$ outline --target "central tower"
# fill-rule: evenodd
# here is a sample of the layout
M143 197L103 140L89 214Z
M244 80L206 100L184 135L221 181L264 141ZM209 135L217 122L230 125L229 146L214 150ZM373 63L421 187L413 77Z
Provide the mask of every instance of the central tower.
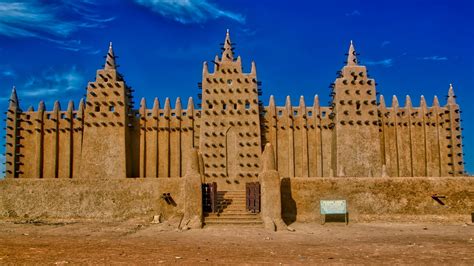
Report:
M220 58L216 55L215 60L211 62L214 64L214 73L209 73L207 62L203 65L202 88L202 118L200 136L200 150L203 155L205 178L233 178L237 184L239 179L246 178L256 178L260 168L261 139L258 93L258 88L255 63L252 64L250 73L243 73L242 65L240 56L235 59L229 31L227 31Z
M359 64L354 46L351 40L348 53L347 63L339 73L338 77L334 83L332 104L333 112L332 116L333 121L332 168L335 175L340 176L345 176L347 172L350 176L377 176L381 175L381 157L378 108L376 98L375 80L368 78L366 67Z

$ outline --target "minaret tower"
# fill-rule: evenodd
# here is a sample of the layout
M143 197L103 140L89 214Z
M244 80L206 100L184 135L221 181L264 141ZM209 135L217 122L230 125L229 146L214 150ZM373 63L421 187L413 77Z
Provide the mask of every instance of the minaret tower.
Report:
M81 157L80 173L82 178L103 178L107 177L118 178L122 178L130 176L130 166L127 160L127 156L129 148L129 126L130 128L129 118L132 114L132 100L131 91L117 70L116 59L111 42L106 57L104 68L97 71L96 80L88 83L84 116L84 126L83 145Z
M203 66L202 91L202 118L200 136L200 150L203 156L206 178L215 178L222 179L227 178L227 183L233 182L237 184L239 179L255 179L260 168L259 159L261 152L261 141L258 94L258 87L255 62L252 62L251 73L243 73L241 60L240 56L235 59L233 45L231 41L229 31L227 31L220 58L216 56L214 62L214 73L209 73L206 61Z
M18 178L18 137L19 115L21 111L20 109L19 102L16 91L15 87L13 87L9 101L9 106L8 110L6 114L6 140L5 177L8 178Z
M375 81L367 77L367 72L366 67L359 64L354 46L351 40L346 64L342 69L334 84L332 105L333 109L333 147L332 167L334 173L345 173L346 176L380 176L382 167L381 162L381 155L379 131L378 113L376 97Z

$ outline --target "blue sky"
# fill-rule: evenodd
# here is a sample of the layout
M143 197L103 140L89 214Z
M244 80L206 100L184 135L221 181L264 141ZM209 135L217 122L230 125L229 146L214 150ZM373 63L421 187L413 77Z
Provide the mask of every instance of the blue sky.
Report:
M410 94L415 105L419 104L419 97L423 94L430 105L434 95L438 95L444 105L449 83L453 83L462 111L467 170L473 174L474 153L470 152L474 145L474 105L468 104L468 99L474 99L474 1L466 0L452 1L444 0L356 1L340 1L214 0L122 0L4 1L0 2L0 109L6 110L11 87L16 85L23 110L45 99L48 110L58 98L65 109L70 98L77 104L84 93L87 82L94 79L96 70L102 66L109 42L113 41L121 71L130 85L134 87L136 100L145 97L150 104L155 96L163 100L169 96L173 103L176 97L196 97L198 91L196 83L201 80L202 62L213 59L223 41L226 29L230 29L232 40L237 43L236 52L242 56L245 70L249 71L251 59L256 61L259 80L263 81L263 101L268 102L269 95L274 94L278 104L283 104L286 95L290 95L296 106L300 95L304 95L309 106L315 94L320 95L323 104L329 101L329 84L335 79L336 71L342 67L350 40L354 40L361 63L366 65L378 84L377 90L389 100L394 93L402 103L406 95Z

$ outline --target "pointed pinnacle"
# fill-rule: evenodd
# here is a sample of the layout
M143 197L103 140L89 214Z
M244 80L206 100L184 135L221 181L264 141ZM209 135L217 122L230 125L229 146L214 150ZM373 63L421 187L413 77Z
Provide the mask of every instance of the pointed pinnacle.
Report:
M299 106L301 107L305 107L305 100L303 95L301 95L299 101Z
M78 110L81 111L84 109L84 100L85 99L81 98L79 104Z
M201 74L205 75L209 73L208 68L208 66L207 61L204 61L203 64L203 73Z
M355 49L354 45L351 39L349 50L348 53L347 61L346 65L351 66L358 65L357 55Z
M187 111L190 112L194 110L194 102L192 97L189 97L188 100L187 107ZM189 116L191 116L194 114L190 113L189 112Z
M452 84L451 83L448 91L448 104L456 104L455 96L454 91Z
M19 107L19 102L18 97L16 92L16 88L17 87L13 86L10 98L9 109L14 109Z
M396 95L393 95L392 100L392 107L399 107L399 104L398 99Z
M256 74L256 64L253 60L251 63L251 74Z
M38 111L41 112L45 111L46 108L45 105L44 101L40 101L38 107Z
M70 100L68 104L67 111L68 113L72 113L74 109L74 103L71 99L71 102Z
M440 106L439 103L438 97L435 95L433 99L433 103L432 106L435 107L439 107Z
M113 52L112 42L110 42L108 52L106 58L104 70L105 69L115 70L116 69L116 65L114 51Z
M159 109L160 107L159 99L156 97L154 99L153 109Z
M380 95L379 99L380 107L385 108L386 106L385 100L383 95Z
M226 34L222 55L222 61L233 61L234 57L233 58L232 44L229 31L227 31Z
M144 97L142 97L140 103L140 111L142 114L143 115L146 110L147 106L146 108L146 101Z
M420 106L422 109L426 109L427 107L426 101L424 95L421 95L420 100Z
M168 98L167 97L165 101L164 110L165 114L169 116L169 115L171 111L170 99Z
M313 108L317 108L321 107L319 105L319 96L317 95L315 95L314 99Z
M411 99L409 95L406 95L405 107L407 107L411 108L412 106L412 104Z
M154 100L152 111L152 115L156 118L154 119L158 118L159 114L159 110L160 106L159 108L160 104L159 101L157 97L155 97Z
M53 109L54 112L57 112L61 110L61 109L59 101L55 101Z
M175 110L181 111L182 109L181 101L180 97L177 97L176 99L175 106ZM181 113L177 113L176 115L179 116L177 115L181 115Z
M275 108L275 103L274 96L272 95L270 95L269 103L269 107L273 108L271 109Z

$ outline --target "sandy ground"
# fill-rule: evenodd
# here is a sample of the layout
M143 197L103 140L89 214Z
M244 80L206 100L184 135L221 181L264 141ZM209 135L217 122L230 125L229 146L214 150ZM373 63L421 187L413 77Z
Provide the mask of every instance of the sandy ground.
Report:
M232 264L251 263L293 264L336 263L355 263L452 264L472 264L474 260L474 225L465 223L451 224L421 224L373 223L357 224L327 223L326 225L297 223L292 225L297 232L269 232L261 228L221 227L211 227L200 230L178 231L168 223L152 224L136 221L115 223L77 222L76 223L16 222L0 221L0 264L118 264L166 264L223 263Z

